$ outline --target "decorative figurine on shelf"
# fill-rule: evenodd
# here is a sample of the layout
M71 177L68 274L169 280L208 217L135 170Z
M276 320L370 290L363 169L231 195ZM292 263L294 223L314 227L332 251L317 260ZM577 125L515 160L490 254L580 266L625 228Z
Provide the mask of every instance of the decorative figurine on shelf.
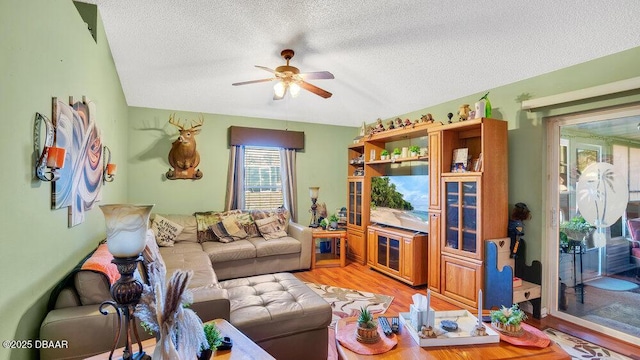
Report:
M398 118L395 119L395 127L398 128L403 128L403 123L402 119L398 117Z
M511 239L510 252L510 258L516 258L520 252L521 254L524 246L524 241L521 237L524 233L524 220L529 220L531 217L530 211L525 203L516 203L512 211L508 226L508 235Z
M408 118L404 120L404 127L412 126L413 125L410 119L408 119Z
M491 103L488 97L489 92L487 92L484 96L480 98L480 101L484 100L485 102L484 110L484 115L482 114L476 114L477 117L483 117L490 118L492 114L492 108Z
M378 118L374 127L372 128L371 133L372 134L374 134L380 132L385 131L384 124L383 126L382 119Z
M447 116L449 120L448 123L451 124L452 122L453 113L448 113Z
M388 125L387 129L390 130L394 129L395 128L394 123L394 122L395 121L391 120L386 124Z
M421 120L423 122L430 124L434 122L434 118L433 118L432 114L429 113L425 115L422 115Z
M470 109L470 105L468 104L464 104L462 105L461 105L458 111L459 119L459 121L464 121L468 119L469 117Z

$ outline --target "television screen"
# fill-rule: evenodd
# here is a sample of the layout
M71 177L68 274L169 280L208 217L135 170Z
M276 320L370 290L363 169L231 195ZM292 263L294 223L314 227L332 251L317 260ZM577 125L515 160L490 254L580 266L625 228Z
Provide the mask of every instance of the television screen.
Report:
M370 222L375 223L422 232L428 233L429 180L429 175L405 175L401 176L390 176L372 177L371 182L371 193Z

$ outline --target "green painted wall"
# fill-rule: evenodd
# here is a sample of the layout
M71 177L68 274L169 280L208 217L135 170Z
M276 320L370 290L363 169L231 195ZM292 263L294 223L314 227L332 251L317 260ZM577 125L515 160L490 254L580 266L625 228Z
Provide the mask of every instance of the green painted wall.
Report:
M286 121L241 117L227 115L203 114L205 120L201 132L196 138L201 160L199 167L204 176L199 180L166 180L164 175L170 167L167 158L172 143L177 137L177 129L167 122L173 111L147 108L129 107L129 168L131 175L128 179L129 202L138 203L155 203L154 212L188 214L197 211L224 210L229 156L228 127L233 126L264 128L282 130L301 131L305 132L305 150L297 152L298 198L298 223L309 224L310 218L309 209L311 205L308 188L312 186L320 186L319 202L326 202L329 212L338 207L346 206L347 145L359 133L357 128ZM175 112L180 119L197 119L200 113Z
M4 156L0 157L0 197L3 203L0 219L2 234L0 240L0 339L37 339L39 327L44 315L49 293L53 286L104 237L104 221L101 211L96 208L88 212L86 222L73 228L67 228L67 210L50 210L51 184L34 180L33 128L35 113L39 112L51 118L51 97L66 99L70 96L80 100L83 94L97 104L97 118L104 142L110 146L119 168L119 179L105 187L102 193L103 203L126 201L127 155L127 106L101 23L99 23L97 44L92 37L71 0L2 0L0 4L0 69L0 109L2 113L0 137ZM0 347L0 359L36 359L35 350L11 350Z
M402 118L417 119L423 114L431 113L437 121L448 122L447 113L456 114L460 105L467 104L473 105L488 91L493 109L492 118L508 120L509 162L509 196L510 210L516 202L525 202L532 211L532 219L525 222L525 239L527 243L527 262L536 259L540 260L546 252L545 229L545 212L549 207L546 203L546 140L545 117L640 101L640 91L633 91L609 96L550 107L533 112L521 111L521 100L529 98L537 98L585 88L640 76L640 47L629 50L525 80L495 88L406 114L398 115ZM541 55L532 53L532 61L538 61ZM543 266L547 263L542 259ZM457 115L452 119L457 120Z
M306 149L298 154L298 204L301 224L309 221L308 186L320 186L320 201L326 202L330 211L345 204L346 148L358 131L354 128L208 114L204 114L205 124L198 140L204 178L197 181L184 180L166 181L163 176L168 168L166 157L175 135L165 126L171 111L127 107L100 19L97 28L97 43L93 40L71 0L3 0L0 4L0 32L3 36L0 45L0 108L3 114L0 138L5 154L0 160L0 198L4 203L0 223L3 233L0 243L0 339L36 339L50 289L104 236L104 220L99 209L89 210L85 223L68 229L66 210L50 210L51 185L33 179L33 124L36 111L51 116L51 97L86 96L96 102L99 122L104 142L112 149L114 160L118 165L118 178L103 189L103 203L127 202L156 204L156 211L182 213L223 208L228 158L227 128L232 125L305 131ZM640 75L640 47L520 82L489 89L495 117L509 120L509 183L510 203L525 201L533 211L533 219L528 222L525 236L530 246L529 259L540 259L544 248L545 144L544 117L640 100L640 95L636 92L527 113L520 110L520 95L539 97L607 83ZM440 121L446 121L446 112L455 112L461 103L473 104L484 92L399 116L414 119L429 111ZM0 359L36 359L35 351L0 349ZM195 118L198 113L178 112L180 118ZM540 55L532 54L532 61L538 60Z

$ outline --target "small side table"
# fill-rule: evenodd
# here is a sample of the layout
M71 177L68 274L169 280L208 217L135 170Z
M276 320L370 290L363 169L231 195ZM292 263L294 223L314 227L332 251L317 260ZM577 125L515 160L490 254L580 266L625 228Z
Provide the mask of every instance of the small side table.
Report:
M311 269L323 267L335 267L339 266L342 267L346 266L346 248L347 234L346 230L330 230L314 229L312 232L312 242ZM315 246L316 240L321 238L331 239L331 253L323 254L316 254L316 248ZM339 255L337 253L337 241L338 239L340 248Z

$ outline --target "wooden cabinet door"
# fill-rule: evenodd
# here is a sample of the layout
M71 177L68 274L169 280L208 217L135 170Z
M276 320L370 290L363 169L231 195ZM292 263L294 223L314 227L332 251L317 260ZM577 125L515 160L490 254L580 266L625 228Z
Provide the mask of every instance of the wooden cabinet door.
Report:
M406 279L410 281L414 280L415 259L414 258L414 247L415 245L412 238L402 238L401 245L401 276Z
M377 232L373 229L370 228L368 231L367 240L367 254L368 252L367 258L367 262L370 266L374 266L377 262L377 235L376 237Z
M352 229L348 229L347 234L347 245L348 243L347 251L347 255L351 260L359 263L364 265L366 262L366 247L364 235L361 231L354 230Z
M429 222L428 249L428 276L427 278L428 286L431 290L440 293L440 242L441 220L441 216L440 212L430 212Z
M450 298L472 307L477 307L478 295L478 290L482 287L483 271L482 262L475 260L467 260L446 255L442 255L441 261L442 265L441 269L442 273L441 277L442 285L441 293Z

